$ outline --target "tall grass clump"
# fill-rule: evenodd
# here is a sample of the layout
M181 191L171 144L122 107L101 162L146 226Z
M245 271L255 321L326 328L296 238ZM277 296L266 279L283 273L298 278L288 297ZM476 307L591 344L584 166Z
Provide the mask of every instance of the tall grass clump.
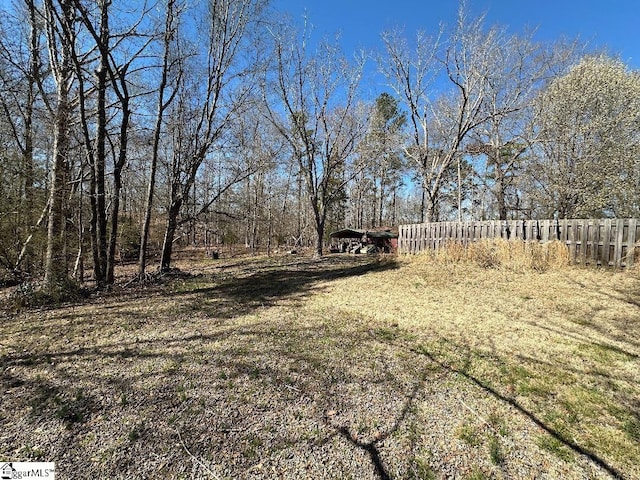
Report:
M559 241L554 241L543 243L534 241L530 242L519 240L508 240L498 239L493 241L498 251L497 255L503 267L509 270L516 271L531 271L544 272L553 269L561 268L569 264L569 254L567 246Z
M518 240L486 239L464 245L458 242L448 242L437 249L426 252L418 256L443 265L466 263L472 263L486 269L503 269L511 271L524 272L530 271L543 272L564 267L570 263L568 249L562 242L554 241L543 243Z

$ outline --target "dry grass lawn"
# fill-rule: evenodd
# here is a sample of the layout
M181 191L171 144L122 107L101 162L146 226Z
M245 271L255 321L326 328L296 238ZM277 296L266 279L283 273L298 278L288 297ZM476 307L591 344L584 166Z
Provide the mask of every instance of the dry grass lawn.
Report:
M320 260L289 256L214 260L191 259L177 265L187 274L148 288L118 288L73 305L6 313L0 322L0 461L55 461L60 478L468 478L532 478L640 478L640 282L637 273L564 267L543 272L481 267L471 262L439 262L421 258L326 257Z

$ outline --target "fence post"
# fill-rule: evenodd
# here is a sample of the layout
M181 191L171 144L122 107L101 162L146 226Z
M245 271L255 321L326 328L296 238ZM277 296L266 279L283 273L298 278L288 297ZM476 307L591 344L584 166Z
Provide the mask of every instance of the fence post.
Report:
M544 220L540 223L542 223L542 232L541 238L542 242L548 242L549 238L550 220Z

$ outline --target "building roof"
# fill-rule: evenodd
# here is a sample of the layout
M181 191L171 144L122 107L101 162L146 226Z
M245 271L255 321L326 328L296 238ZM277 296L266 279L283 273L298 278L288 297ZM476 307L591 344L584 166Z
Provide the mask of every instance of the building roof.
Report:
M366 236L372 238L398 238L398 234L393 232L389 230L370 230L372 231L357 229L343 229L331 233L330 236L332 238L360 238Z
M342 229L344 230L339 230L331 233L330 236L332 238L361 238L366 232L365 230L353 229Z

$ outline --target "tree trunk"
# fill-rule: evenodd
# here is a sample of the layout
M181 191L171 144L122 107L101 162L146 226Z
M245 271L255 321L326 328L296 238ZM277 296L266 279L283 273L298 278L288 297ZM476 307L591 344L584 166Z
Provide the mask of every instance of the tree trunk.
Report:
M177 219L183 202L179 199L174 201L169 209L168 214L167 224L165 232L160 263L160 272L168 272L171 268L171 260L173 243L175 238L175 233L177 229L178 223Z
M384 218L384 194L385 196L384 182L381 180L379 188L379 192L378 213L378 227L382 227Z
M378 215L378 196L377 179L373 177L372 188L372 197L371 202L372 206L371 217L369 222L367 222L370 228L375 228Z
M421 222L427 222L426 209L426 189L422 185L420 209L420 214Z
M457 214L458 222L462 222L462 185L461 164L461 160L459 154L457 157Z
M156 178L159 146L164 108L164 94L167 82L167 76L169 32L165 28L164 43L163 68L159 87L156 119L153 137L153 144L151 158L151 162L146 195L144 218L140 235L140 248L138 262L138 276L144 275L146 268L146 260L152 209ZM169 9L174 3L170 1L167 6L167 26L169 23Z
M96 192L96 180L95 169L92 163L90 166L90 190L89 192L91 216L89 222L89 232L91 241L91 245L94 273L94 279L96 280L103 278L103 272L101 271L98 236L98 212Z
M267 243L266 247L267 251L267 255L270 256L271 254L271 250L273 230L272 204L272 197L271 192L268 192L268 216L267 220L268 222Z
M316 234L314 254L316 258L322 257L323 253L323 243L326 215L326 210L323 205L315 195L311 195L311 203L313 208Z
M496 202L500 221L501 220L506 220L507 218L506 194L505 189L506 189L505 174L500 163L500 153L499 149L495 149L492 154L496 157L493 160L495 168L495 190Z
M105 277L106 284L114 284L115 253L117 242L117 238L119 219L120 195L122 184L121 174L122 168L117 167L114 171L114 188L111 213L111 230L110 230L107 260L107 269ZM121 143L126 140L121 139ZM121 153L121 155L126 155L126 153Z
M45 259L44 284L47 290L54 290L60 288L68 279L67 260L64 254L64 230L65 214L64 203L66 198L65 185L66 171L68 167L67 159L68 147L68 134L66 117L67 113L63 113L68 108L68 104L58 95L58 116L56 123L53 150L54 162L53 166L49 198L49 220L47 234L47 251Z
M69 96L72 80L71 46L73 10L69 4L65 2L61 3L62 14L60 18L62 34L60 37L61 47L58 52L55 46L57 29L55 24L57 13L49 0L46 4L48 29L48 39L50 46L51 62L54 66L57 104L54 130L53 163L51 178L49 200L50 205L48 221L47 242L45 261L44 287L48 290L59 290L68 280L68 273L64 233L65 233L65 205L67 189L70 115L71 109Z
M106 158L106 138L107 134L106 127L107 122L106 103L106 97L108 65L108 19L107 2L103 0L100 3L101 12L100 31L100 64L96 72L97 90L96 118L97 122L96 129L95 175L96 187L96 217L98 258L99 266L96 270L96 283L101 286L106 282L108 257L107 252L107 225L106 202L105 174Z
M72 275L75 280L81 284L84 282L84 235L85 229L84 225L83 204L84 194L82 181L80 181L77 188L79 201L77 216L77 221L78 249ZM84 165L81 165L78 178L82 180L84 173Z
M397 189L394 185L393 189L392 204L392 226L395 226L397 222Z
M26 3L28 9L29 21L29 64L27 92L27 100L24 109L24 177L25 225L32 225L33 217L33 190L35 178L34 159L34 136L33 121L34 107L36 100L38 84L40 77L40 30L38 26L37 11L33 0L27 0Z
M426 223L437 222L438 220L437 201L438 203L438 194L427 191L426 190L423 198L424 202L424 222Z
M503 181L500 177L499 179L496 179L496 195L497 207L499 215L499 220L507 220L507 213L508 215L504 188Z
M131 112L129 108L129 97L124 77L121 77L122 87L120 98L122 109L122 116L120 126L120 145L118 158L114 166L113 179L114 177L114 188L111 213L111 229L109 239L109 245L107 255L107 268L105 278L107 284L114 284L114 278L115 256L119 220L120 198L122 187L122 171L126 163L128 148L128 131Z
M314 253L314 257L319 258L323 256L323 248L324 226L324 222L316 223L316 236Z

